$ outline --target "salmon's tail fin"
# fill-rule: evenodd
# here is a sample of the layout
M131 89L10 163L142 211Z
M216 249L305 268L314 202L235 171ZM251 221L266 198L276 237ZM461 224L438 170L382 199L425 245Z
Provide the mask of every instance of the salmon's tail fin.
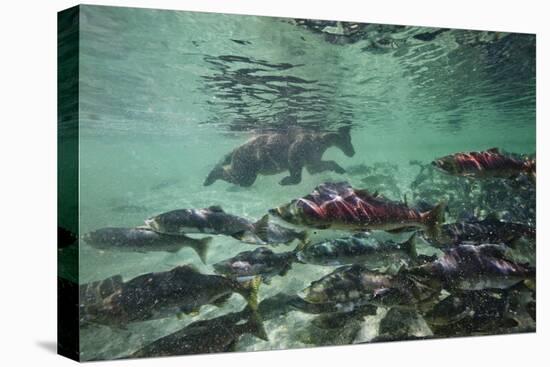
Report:
M269 243L269 228L270 230L269 223L269 215L267 214L263 216L263 217L253 224L254 229L253 232L253 236L255 236L261 241L265 243Z
M207 237L191 242L190 247L196 252L203 264L207 264L206 263L207 256L211 241L212 241L213 237Z
M409 238L408 240L402 243L401 244L401 245L403 249L412 259L416 259L418 255L417 253L416 246L416 232L414 232Z
M295 261L302 264L308 263L304 260L302 252L304 250L309 246L311 245L311 241L307 240L306 241L299 243L296 247L292 252L294 256Z
M525 171L528 177L532 183L536 183L536 160L534 159L530 160L527 160L525 164Z
M246 300L248 305L252 311L256 311L258 307L258 297L259 289L262 279L259 275L254 277L243 280L238 281L238 283L236 291L243 296Z
M445 220L445 214L446 202L441 202L428 212L422 214L423 218L423 222L425 226L425 231L429 238L438 238L441 234L441 226Z
M309 235L308 231L304 230L304 231L299 232L298 236L299 240L303 243L307 243L308 241Z
M247 321L247 326L250 333L261 340L268 341L269 339L262 320L258 312L254 310L251 310L248 323Z

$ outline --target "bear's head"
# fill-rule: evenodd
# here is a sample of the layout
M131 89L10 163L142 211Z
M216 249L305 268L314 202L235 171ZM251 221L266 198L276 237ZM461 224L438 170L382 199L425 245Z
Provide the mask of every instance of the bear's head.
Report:
M346 126L338 129L338 133L333 135L332 144L340 149L347 156L352 158L355 154L355 150L352 144L350 132L350 126Z
M203 184L203 186L209 186L216 182L217 180L226 178L224 174L225 170L223 165L217 165L217 166L213 168L211 172L208 175Z

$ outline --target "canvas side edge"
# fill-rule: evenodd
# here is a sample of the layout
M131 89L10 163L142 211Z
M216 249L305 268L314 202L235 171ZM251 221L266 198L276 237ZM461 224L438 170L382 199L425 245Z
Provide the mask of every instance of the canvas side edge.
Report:
M57 255L58 259L57 284L58 295L57 318L57 350L58 354L77 361L80 361L79 324L79 289L78 285L79 261L79 128L79 29L80 6L75 6L58 13L58 44L57 48L58 68L58 100L58 136L57 146L58 204L58 232Z

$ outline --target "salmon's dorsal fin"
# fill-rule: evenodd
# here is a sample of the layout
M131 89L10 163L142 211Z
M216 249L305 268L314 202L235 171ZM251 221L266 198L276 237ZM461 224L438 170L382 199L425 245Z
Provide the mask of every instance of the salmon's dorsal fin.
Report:
M219 205L211 205L213 206L209 206L208 209L209 210L213 212L215 212L224 213L224 212L223 208Z
M292 266L291 263L287 263L289 264L285 264L287 265L283 267L279 273L280 276L284 276L288 273Z
M484 221L491 222L499 222L501 221L499 215L495 212L491 212L485 217Z
M227 302L232 295L233 294L229 293L218 298L213 301L211 303L217 307L223 307Z
M492 153L500 154L500 149L497 147L493 147L489 149L487 149L487 152Z
M243 230L232 234L230 236L234 238L245 243L253 244L258 245L265 245L266 243L258 234L252 231L247 230Z
M367 189L356 189L354 190L357 195L361 197L378 197L379 195L379 193L377 189L374 193L370 193Z
M175 271L176 269L181 272L194 273L200 274L200 271L194 265L190 264L184 264L186 265L181 265L174 269Z
M263 240L267 242L267 236L269 229L269 216L270 215L266 214L261 219L254 223L254 230L256 235Z
M480 253L481 253L486 256L490 256L494 257L498 259L504 259L508 248L504 245L489 244L485 244L477 247Z
M121 284L123 283L123 279L122 275L118 274L106 279L108 280L113 284Z

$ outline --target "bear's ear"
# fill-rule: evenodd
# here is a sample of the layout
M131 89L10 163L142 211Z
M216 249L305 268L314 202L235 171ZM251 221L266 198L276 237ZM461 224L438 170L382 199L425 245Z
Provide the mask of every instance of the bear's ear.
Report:
M351 126L343 126L338 129L338 133L341 135L350 135Z

